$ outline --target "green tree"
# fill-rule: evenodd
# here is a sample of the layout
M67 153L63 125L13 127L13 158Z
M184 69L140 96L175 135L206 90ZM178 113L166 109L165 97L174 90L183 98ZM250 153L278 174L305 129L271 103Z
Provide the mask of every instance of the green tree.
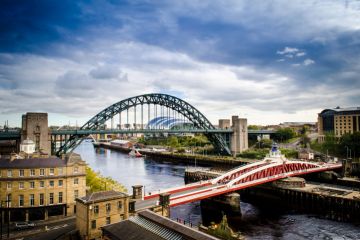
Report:
M295 137L296 135L296 133L292 130L294 129L288 128L281 128L277 130L274 135L274 140L282 142L288 140Z
M261 128L261 126L255 125L248 125L248 130L260 130Z
M328 132L325 134L325 138L323 143L321 147L322 152L333 154L339 153L338 152L338 145L337 140L333 132Z
M167 143L170 147L175 148L179 146L179 141L177 137L176 136L172 136L169 138L168 139Z
M359 158L360 156L360 132L356 132L352 134L345 134L340 138L339 143L338 149L339 153L343 156L350 156L350 152L352 158Z

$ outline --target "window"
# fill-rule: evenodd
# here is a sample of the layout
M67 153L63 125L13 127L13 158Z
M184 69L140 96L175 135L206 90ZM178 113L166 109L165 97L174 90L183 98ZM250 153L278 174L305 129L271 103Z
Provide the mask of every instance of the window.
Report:
M40 181L40 188L43 188L45 184L44 185L44 181Z
M74 199L78 198L78 193L79 195L78 191L79 190L74 190Z
M74 180L74 185L78 185L79 181L78 177L77 179L76 177Z
M58 175L62 175L63 173L63 168L58 168Z
M52 180L49 181L49 186L52 187L54 187L54 181Z
M106 219L106 223L107 225L111 223L110 218L111 217L107 217Z
M34 194L30 194L30 199L29 197L30 202L30 206L34 206L35 204Z
M94 214L98 214L99 212L99 206L97 205L95 205L93 210L94 212Z
M11 182L7 182L7 189L11 189L12 187L12 183Z
M40 169L40 176L44 176L45 174L45 169Z
M20 177L24 177L24 170L22 169L19 170L19 175Z
M19 195L19 207L23 207L24 205L24 195Z
M7 176L10 177L12 177L12 170L8 170L7 172Z
M30 188L33 189L35 188L35 183L36 182L32 181L30 183Z
M19 189L24 189L24 182L19 182Z
M49 171L49 175L54 175L54 168L50 168Z
M50 193L49 196L49 204L53 204L54 202L54 193Z
M122 208L122 201L118 201L118 209L121 210Z
M44 195L42 192L39 196L39 205L42 206L44 205Z
M78 173L78 167L74 167L74 173Z
M63 180L59 180L58 182L58 186L61 187L63 186Z
M59 192L58 199L58 203L62 203L63 201L63 193L61 192Z
M96 220L92 220L91 223L91 227L92 229L96 229Z
M111 205L112 204L108 203L106 205L106 213L109 213L111 210Z
M11 194L8 194L6 198L7 202L6 206L9 207L11 207L11 203L12 199Z
M35 169L30 169L30 176L35 176Z

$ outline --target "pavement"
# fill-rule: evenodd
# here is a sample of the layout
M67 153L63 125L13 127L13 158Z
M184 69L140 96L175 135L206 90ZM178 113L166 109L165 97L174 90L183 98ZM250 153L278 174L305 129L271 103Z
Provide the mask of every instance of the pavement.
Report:
M28 240L26 239L47 240L56 239L56 238L65 234L75 229L75 216L70 216L72 217L68 217L60 219L46 221L42 221L36 222L36 226L34 228L21 230L17 230L12 227L10 233L9 238L7 238L7 225L3 225L3 232L2 239L15 239Z

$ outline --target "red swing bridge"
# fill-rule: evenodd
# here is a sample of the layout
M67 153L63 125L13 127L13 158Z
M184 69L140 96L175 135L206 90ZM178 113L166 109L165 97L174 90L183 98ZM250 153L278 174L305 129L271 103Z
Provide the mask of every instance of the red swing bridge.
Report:
M233 192L250 187L260 185L269 182L288 177L295 176L341 168L343 164L335 162L329 162L325 163L321 162L314 162L295 160L289 160L285 158L277 148L277 146L273 146L268 155L263 160L235 168L214 179L194 183L168 189L162 190L153 194L150 193L144 196L144 202L152 203L156 202L161 194L170 194L169 205L171 207L208 198L224 194Z

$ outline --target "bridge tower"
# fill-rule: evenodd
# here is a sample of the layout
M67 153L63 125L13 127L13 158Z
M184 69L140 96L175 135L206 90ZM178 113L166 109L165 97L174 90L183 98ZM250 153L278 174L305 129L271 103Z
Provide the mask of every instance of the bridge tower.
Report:
M35 144L35 150L40 151L44 153L51 154L51 146L49 137L48 122L48 113L39 113L29 112L21 116L22 118L21 142L27 139L32 140Z
M248 136L247 123L247 119L245 118L240 118L237 116L232 116L232 125L231 127L233 131L233 133L231 137L231 153L235 156L243 151L248 149Z

